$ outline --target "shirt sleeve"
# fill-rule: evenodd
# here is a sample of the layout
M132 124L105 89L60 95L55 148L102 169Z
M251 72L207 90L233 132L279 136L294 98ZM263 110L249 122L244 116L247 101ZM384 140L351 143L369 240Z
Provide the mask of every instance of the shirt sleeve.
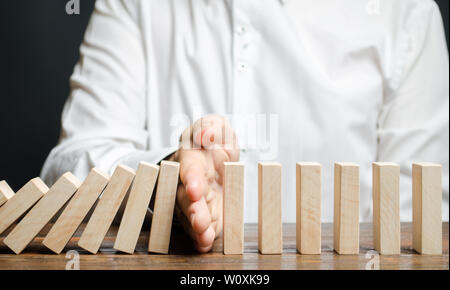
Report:
M148 148L149 133L146 127L147 118L146 57L139 22L139 2L131 0L112 1L106 0L98 0L86 31L84 41L80 49L80 58L70 79L71 93L65 105L62 116L62 127L59 143L50 153L42 169L41 176L48 184L52 184L63 172L70 171L80 178L84 178L94 166L110 174L119 162L135 169L140 161L144 161L156 163L173 152L177 148Z
M437 6L433 1L422 1L415 8L410 10L407 18L400 30L400 35L401 42L395 56L397 60L397 66L390 83L391 91L385 97L379 120L378 133L379 143L378 160L383 161L395 161L401 164L400 191L401 220L411 220L412 196L411 172L413 162L426 161L438 163L443 166L443 204L442 211L444 220L448 220L449 192L449 69L448 53L441 15Z

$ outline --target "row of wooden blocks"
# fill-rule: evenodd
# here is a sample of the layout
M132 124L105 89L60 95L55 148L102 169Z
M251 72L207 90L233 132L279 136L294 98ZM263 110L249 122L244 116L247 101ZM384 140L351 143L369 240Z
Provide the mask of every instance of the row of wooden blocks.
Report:
M98 202L78 242L78 246L94 254L98 252L103 240L128 192L128 196L117 236L115 241L114 248L127 253L133 253L142 227L147 209L150 202L155 184L158 179L153 217L148 248L150 252L161 253L168 253L173 214L179 173L179 164L175 162L163 161L160 166L141 162L136 172L124 165L118 165L111 177L96 168L92 169L82 184L69 172L60 177L50 189L44 183L40 178L32 179L15 194L3 180L0 187L0 194L6 202L0 209L0 234L26 213L20 221L4 239L3 243L17 254L21 253L43 228L58 212L67 203L64 209L44 239L43 244L52 251L59 254L67 244L94 204Z
M50 189L38 178L32 179L15 194L5 181L0 182L0 234L23 216L21 220L4 239L4 243L17 254L21 253L51 219L63 208L62 212L44 239L42 244L59 255L90 210L98 202L78 242L79 247L96 254L122 203L125 207L113 248L126 253L134 252L152 194L157 181L155 202L148 247L149 252L168 253L179 171L179 163L164 161L159 166L141 162L136 172L126 166L118 165L111 178L94 167L82 184L70 173L65 173ZM442 254L442 170L440 165L429 163L414 163L413 168L413 248L421 254ZM393 163L373 163L373 220L375 249L382 254L400 254L400 234L399 189L400 167ZM350 163L336 163L334 171L334 248L338 254L359 254L359 165ZM298 163L296 176L297 248L300 254L321 254L321 164L309 163ZM258 249L263 254L282 254L282 192L281 165L277 163L259 163L258 168ZM223 237L224 254L243 254L244 240L244 164L237 162L225 162L224 167Z
M414 163L412 167L413 197L413 248L418 252L424 254L442 254L442 165L427 163ZM380 254L391 255L400 255L401 240L400 235L400 190L399 186L400 168L398 164L387 162L375 162L373 166L373 231L374 247ZM359 254L359 199L360 195L359 172L359 165L351 163L335 163L334 172L334 249L339 254ZM296 167L296 242L298 252L302 254L321 254L321 164L301 161ZM281 165L277 163L260 163L258 169L258 247L261 254L282 254L282 210ZM243 215L244 165L237 163L225 163L224 195L224 254L243 254Z

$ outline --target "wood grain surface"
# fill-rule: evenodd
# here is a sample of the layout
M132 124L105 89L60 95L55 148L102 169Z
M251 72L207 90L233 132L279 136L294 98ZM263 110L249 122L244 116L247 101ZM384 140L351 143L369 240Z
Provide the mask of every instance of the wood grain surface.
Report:
M258 253L257 224L245 224L244 255L223 255L221 238L217 239L212 252L205 254L198 254L193 251L193 247L189 239L179 226L173 226L169 255L150 254L147 252L148 230L141 232L134 255L124 254L113 249L118 226L114 224L108 232L97 255L92 255L77 246L78 239L84 228L85 224L83 223L60 255L55 254L42 245L42 241L52 224L47 225L34 241L27 247L21 255L16 255L3 244L3 239L11 229L0 235L0 269L59 269L64 270L71 257L66 258L67 251L72 250L78 251L80 255L80 269L211 269L228 270L253 269L365 269L369 262L374 260L369 251L373 250L372 235L372 224L367 223L361 224L360 233L360 255L337 255L333 250L333 225L328 223L322 225L322 255L303 255L297 254L296 247L295 224L283 224L284 237L283 255L262 255ZM443 255L419 255L412 250L412 235L410 223L402 223L401 228L402 242L401 255L393 256L379 256L379 269L438 269L449 270L448 239L449 225L446 221L443 225ZM149 229L148 225L144 225L144 229Z

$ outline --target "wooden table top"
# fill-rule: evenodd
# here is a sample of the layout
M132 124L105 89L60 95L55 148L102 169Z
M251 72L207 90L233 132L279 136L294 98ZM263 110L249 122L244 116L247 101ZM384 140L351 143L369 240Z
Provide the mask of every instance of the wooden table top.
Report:
M107 235L98 254L92 255L77 247L76 243L85 226L82 224L61 255L54 254L42 245L42 240L52 225L47 225L34 241L28 246L22 254L16 255L3 244L3 240L10 229L0 236L0 269L57 269L64 270L68 262L73 256L66 257L67 250L78 250L80 269L161 269L202 270L235 270L248 269L265 270L288 269L364 269L379 265L379 269L432 269L449 270L449 223L445 222L443 226L443 255L433 256L423 256L416 253L412 250L411 223L401 223L401 256L378 256L374 255L372 243L372 225L367 223L360 224L360 255L338 255L332 250L333 238L332 224L322 224L322 255L301 255L296 253L295 224L283 224L284 237L283 255L262 255L257 252L257 224L245 224L244 255L222 255L222 238L217 239L211 253L203 254L198 254L193 251L191 242L179 226L174 226L171 240L170 255L148 254L147 249L149 226L145 224L139 238L136 251L134 255L117 252L112 248L117 230L117 226L112 226Z

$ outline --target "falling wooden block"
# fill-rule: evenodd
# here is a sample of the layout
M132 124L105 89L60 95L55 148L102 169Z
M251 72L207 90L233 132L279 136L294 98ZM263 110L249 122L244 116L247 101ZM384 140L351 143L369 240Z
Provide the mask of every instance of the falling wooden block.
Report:
M118 165L115 170L99 201L78 242L78 246L94 254L98 252L102 242L110 227L116 214L134 178L135 174L134 170L123 165Z
M18 219L40 199L49 190L43 181L39 178L34 178L26 184L10 199L0 208L0 234L2 233L11 225Z
M282 169L280 163L259 163L258 166L258 248L261 254L282 254L282 201L281 178Z
M14 192L7 183L6 181L0 181L0 206L1 206L14 196L15 193Z
M442 255L442 166L438 164L428 163L414 163L412 167L412 180L413 184L412 188L413 202L413 248L419 253L433 255Z
M307 162L302 162L297 164L296 169L296 242L298 252L302 254L321 254L321 165L317 163Z
M25 216L2 242L17 254L21 253L25 248L37 235L51 219L66 203L78 189L80 182L69 172L67 172L57 180L55 184L50 189L36 204Z
M396 255L400 254L400 200L399 189L400 167L398 164L386 162L375 162L372 167L373 173L373 231L374 247L380 254L387 255Z
M125 210L123 215L115 242L114 249L131 254L134 252L144 220L152 195L155 184L158 176L159 166L153 165L145 162L141 162L137 170L136 175L127 202Z
M360 193L359 178L359 165L351 163L335 163L334 174L334 249L339 254L359 254L359 197Z
M58 254L63 250L83 220L97 200L99 196L105 187L109 180L109 176L103 173L96 168L93 168L88 175L53 226L48 233L43 242L46 247Z
M172 225L173 214L178 183L179 167L179 162L162 161L161 163L156 194L152 221L149 242L148 251L156 253L167 254L169 249L170 238Z
M244 236L244 164L237 162L224 162L223 201L223 248L224 254L243 254Z

